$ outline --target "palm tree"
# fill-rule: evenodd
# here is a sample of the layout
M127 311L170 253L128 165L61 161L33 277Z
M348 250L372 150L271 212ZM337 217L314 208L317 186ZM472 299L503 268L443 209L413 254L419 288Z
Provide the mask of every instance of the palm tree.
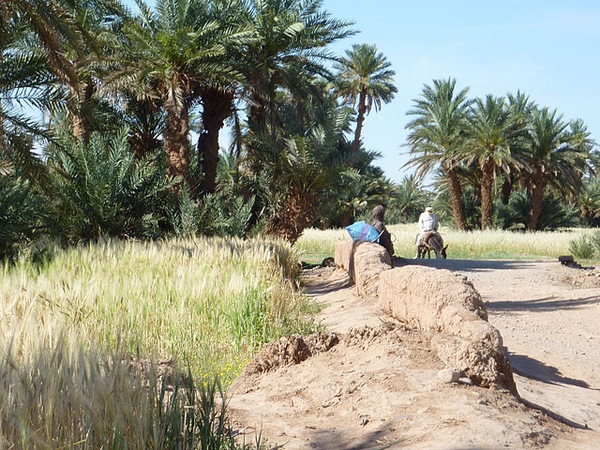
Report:
M93 132L87 145L69 138L59 145L50 147L48 153L48 166L53 182L53 195L51 204L56 222L52 227L57 234L69 242L95 239L105 236L113 236L141 238L157 238L166 226L166 213L173 202L169 193L175 182L172 178L164 177L164 169L156 154L137 159L130 151L126 130L121 130L115 135L103 135Z
M231 70L221 64L221 57L225 54L227 46L231 41L240 37L236 29L225 28L212 19L208 0L157 0L154 12L141 0L135 0L141 13L124 27L125 42L115 56L113 70L104 80L108 88L114 91L134 89L139 98L159 98L166 112L166 124L163 133L168 175L179 175L192 187L189 170L191 153L189 138L190 129L189 112L200 96L203 88L217 77L223 79Z
M350 23L332 19L328 12L321 10L322 0L248 0L246 15L249 24L253 27L253 35L244 49L240 69L246 80L246 95L249 105L248 126L251 132L256 135L263 134L274 138L278 127L276 114L277 96L278 89L285 89L295 98L305 95L311 88L315 74L329 75L323 63L333 58L326 46L333 42L354 33L349 28Z
M587 172L590 154L593 144L586 130L581 121L567 123L562 120L562 115L557 115L556 109L552 111L545 107L533 109L530 134L531 142L531 152L529 156L529 164L530 168L527 177L527 183L532 203L528 229L533 230L537 229L538 221L542 211L542 204L547 187L552 186L565 195L577 195L581 187L582 177Z
M398 89L393 85L395 72L390 69L391 65L382 53L377 53L376 45L360 44L354 44L351 51L347 49L345 58L341 58L337 66L339 73L337 79L339 91L345 102L357 107L357 116L353 144L353 148L358 149L360 141L365 116L369 114L374 104L376 112L381 108L382 103L390 103Z
M6 154L10 153L10 137L23 132L40 133L39 128L29 119L12 107L15 100L33 107L44 107L56 106L55 101L58 97L54 89L47 87L58 80L49 68L53 68L60 78L73 81L77 78L64 54L64 42L70 40L76 44L80 40L74 29L71 17L62 10L57 2L44 0L34 1L16 0L11 2L1 2L0 7L0 67L2 71L0 77L0 147Z
M409 110L407 114L416 117L405 126L410 131L406 142L410 147L410 152L413 156L405 166L410 167L416 167L418 178L434 171L440 165L449 183L450 196L454 222L459 229L463 230L467 228L461 199L462 195L462 188L457 171L459 164L459 153L464 143L466 135L466 122L469 102L467 98L468 87L456 92L456 79L433 80L433 87L425 85L420 98L413 100L413 109Z
M48 67L46 55L41 49L24 45L16 34L12 42L5 41L5 45L0 44L0 151L9 157L19 139L26 135L48 137L48 133L29 117L22 112L24 104L31 109L56 110L62 102L63 97L56 87L56 78L53 72Z
M509 112L513 115L515 120L521 123L524 127L528 128L532 109L536 107L535 102L530 100L529 96L518 90L516 94L508 93L507 95ZM508 205L510 200L510 196L514 188L522 179L522 174L524 173L526 161L519 159L519 161L507 161L504 171L501 192L501 200L503 205ZM528 152L529 139L519 141L522 148L515 149L514 153L523 154Z
M220 150L219 139L219 133L225 122L235 112L235 103L245 82L240 70L240 65L244 59L242 52L252 33L252 25L248 19L245 3L240 0L210 0L208 11L211 20L219 23L221 28L228 30L236 30L237 39L232 38L225 42L226 52L218 57L218 62L209 73L207 79L197 87L202 107L202 132L198 141L198 152L203 174L200 190L204 193L215 193Z
M588 164L587 169L589 169L590 175L594 173L600 162L600 153L596 149L596 141L591 138L591 132L588 131L587 127L582 119L577 119L570 121L568 133L572 147L584 155L589 164Z
M581 216L589 226L598 226L600 217L600 180L596 177L588 177L583 179L582 191L580 192L578 204Z
M463 150L464 158L467 165L474 164L480 172L481 208L481 228L485 230L491 223L492 218L493 196L492 192L495 179L499 173L509 171L511 166L520 159L517 149L521 148L527 131L524 123L519 115L513 114L507 106L504 98L487 95L485 99L477 98L472 106L469 123L467 144Z
M421 212L423 212L431 197L426 190L424 190L422 185L423 181L415 176L414 174L410 174L402 179L389 203L389 209L399 215L403 222L408 223L417 221Z
M96 82L92 70L91 62L102 52L101 39L106 35L111 23L125 13L117 0L86 0L75 2L68 0L35 0L31 1L15 0L5 12L18 27L23 27L29 31L23 41L37 53L42 52L46 58L46 62L65 92L64 99L68 118L71 123L73 135L85 142L89 138L90 128L90 120L94 118Z

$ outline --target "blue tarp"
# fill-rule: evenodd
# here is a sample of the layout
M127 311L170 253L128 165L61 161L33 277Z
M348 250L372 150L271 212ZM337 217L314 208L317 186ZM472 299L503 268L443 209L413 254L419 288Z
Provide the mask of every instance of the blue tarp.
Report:
M378 243L380 234L373 226L363 221L358 221L346 227L346 229L354 241L365 241L374 242Z

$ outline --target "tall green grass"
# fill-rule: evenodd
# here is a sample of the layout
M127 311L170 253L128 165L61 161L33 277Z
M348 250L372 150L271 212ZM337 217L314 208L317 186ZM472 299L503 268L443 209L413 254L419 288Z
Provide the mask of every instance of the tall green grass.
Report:
M307 302L297 289L300 267L297 252L282 241L209 238L158 242L110 241L58 251L41 265L25 261L3 266L0 278L0 411L2 426L2 448L225 448L226 424L219 405L225 402L216 386L226 387L263 344L289 333L313 331L317 326L306 318ZM132 360L172 359L177 370L170 380L160 384L156 375L139 376L123 365Z
M14 345L25 351L37 345L53 348L59 333L74 334L82 345L92 348L99 345L107 349L115 348L118 344L124 352L175 358L181 364L190 367L195 378L210 379L217 373L227 385L262 344L307 325L302 319L305 300L292 288L299 275L298 255L284 242L272 241L210 238L206 239L169 241L158 243L112 241L58 252L52 260L41 267L25 262L12 267L4 266L0 288L0 310L5 337L16 336Z
M584 229L568 229L560 231L546 232L514 232L502 230L493 230L464 232L442 227L440 231L448 248L448 259L553 259L559 256L571 253L571 242L579 236L591 232ZM312 264L320 263L324 258L334 256L335 241L351 239L345 229L325 230L307 229L296 243L296 248L300 253L303 260ZM391 232L396 256L412 259L415 255L415 240L418 230L418 224L403 224L401 225L388 225L387 229Z
M226 398L217 380L197 387L190 376L184 377L176 371L168 375L160 374L156 365L148 362L135 364L93 349L84 350L75 342L61 336L53 349L34 347L28 355L17 355L10 346L0 360L0 413L2 420L2 432L0 438L0 449L102 449L212 449L239 448L230 439L231 434L225 408Z

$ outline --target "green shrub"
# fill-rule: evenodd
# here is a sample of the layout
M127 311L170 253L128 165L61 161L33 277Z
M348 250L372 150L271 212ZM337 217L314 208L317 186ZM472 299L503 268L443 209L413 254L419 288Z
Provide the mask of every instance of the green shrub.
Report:
M52 147L49 152L48 164L52 180L52 191L50 197L54 204L55 212L54 230L56 234L68 242L76 242L96 239L100 237L131 237L147 239L161 237L168 226L165 211L177 202L172 192L176 181L165 176L164 163L158 153L138 160L129 149L127 130L123 130L111 138L97 134L92 134L89 145L77 144L67 140L60 146Z
M575 257L583 259L600 259L600 231L596 231L592 233L582 233L577 238L570 241L569 250Z
M29 183L21 178L10 175L0 175L0 259L12 258L16 257L20 247L27 244L42 227L42 199L31 191Z

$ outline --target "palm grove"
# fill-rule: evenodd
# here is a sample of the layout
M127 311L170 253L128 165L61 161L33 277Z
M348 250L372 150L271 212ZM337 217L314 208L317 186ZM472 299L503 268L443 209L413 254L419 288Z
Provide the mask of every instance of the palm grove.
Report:
M414 221L426 203L433 202L459 229L524 226L531 230L575 224L596 225L600 211L593 142L582 120L565 122L556 111L538 106L521 92L504 97L468 98L468 89L457 90L454 79L432 81L408 111L408 147L415 172L397 185L385 178L382 170L373 164L380 153L363 148L361 133L367 115L395 98L394 70L374 45L355 45L341 56L333 54L330 44L355 34L351 23L332 18L320 0L157 0L153 8L139 1L136 15L113 0L0 0L0 47L0 255L9 256L54 240L67 244L109 236L149 239L197 234L245 236L263 232L295 242L307 226L332 227L347 225L379 203L388 205L388 221ZM228 143L219 141L225 128L231 131ZM433 190L425 188L426 174L433 178Z

